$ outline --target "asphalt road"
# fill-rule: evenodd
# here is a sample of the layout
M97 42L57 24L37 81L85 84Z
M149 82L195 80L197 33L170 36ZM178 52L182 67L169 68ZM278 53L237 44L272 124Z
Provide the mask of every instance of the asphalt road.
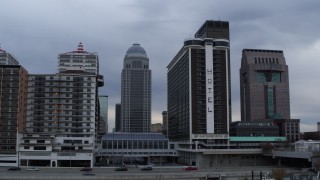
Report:
M53 168L39 167L39 171L27 171L26 168L22 168L21 171L8 171L7 168L2 167L0 170L0 180L41 180L82 180L91 180L97 179L102 180L115 179L177 179L198 179L208 177L230 176L231 177L251 177L252 170L254 172L254 176L258 179L260 172L264 175L268 173L270 174L273 168L269 167L239 168L229 168L219 169L215 168L211 169L199 169L195 171L184 171L182 167L154 167L152 171L141 171L140 168L131 167L126 171L118 172L120 171L114 171L115 168L94 167L91 175L83 175L82 171L79 170L82 168ZM286 171L293 171L291 168Z

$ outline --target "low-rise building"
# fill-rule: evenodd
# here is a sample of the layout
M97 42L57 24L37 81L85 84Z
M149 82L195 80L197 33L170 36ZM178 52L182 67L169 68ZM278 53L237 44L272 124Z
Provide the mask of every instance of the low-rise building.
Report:
M174 145L169 143L168 139L161 133L108 133L102 137L101 142L102 145L98 152L96 156L96 160L97 165L106 166L112 164L144 164L151 163L161 164L174 161L177 154L174 148Z

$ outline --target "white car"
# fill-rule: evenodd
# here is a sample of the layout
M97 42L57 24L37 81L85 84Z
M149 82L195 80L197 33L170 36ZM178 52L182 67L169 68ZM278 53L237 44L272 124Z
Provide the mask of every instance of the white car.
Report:
M31 168L28 168L27 171L39 171L39 169L35 167Z

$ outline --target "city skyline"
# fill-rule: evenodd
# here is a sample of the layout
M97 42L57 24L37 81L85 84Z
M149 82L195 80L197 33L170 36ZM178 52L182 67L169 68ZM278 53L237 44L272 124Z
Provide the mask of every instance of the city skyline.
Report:
M194 2L182 3L182 1L124 1L110 2L96 1L92 3L88 1L64 1L44 2L35 0L26 2L14 1L2 2L0 9L0 18L2 25L0 32L0 47L16 57L20 64L31 74L57 72L57 57L58 53L75 50L78 43L82 42L86 51L98 53L100 64L100 74L104 76L105 85L98 93L109 96L109 131L114 127L115 111L115 104L120 102L120 95L121 83L120 79L123 60L127 47L134 43L142 44L151 60L150 65L153 74L152 93L152 123L162 122L162 111L166 110L167 102L166 83L167 66L181 46L182 40L192 37L200 25L206 20L224 20L230 23L232 115L233 121L240 120L240 107L239 72L241 60L241 52L243 48L262 49L280 49L284 51L286 61L289 67L290 85L291 117L301 119L301 131L315 131L317 122L320 116L319 109L320 99L317 95L318 87L317 79L320 75L316 69L320 55L320 38L317 31L320 25L317 20L320 2L280 1L253 2L249 1L236 1L230 2L205 0L200 3Z

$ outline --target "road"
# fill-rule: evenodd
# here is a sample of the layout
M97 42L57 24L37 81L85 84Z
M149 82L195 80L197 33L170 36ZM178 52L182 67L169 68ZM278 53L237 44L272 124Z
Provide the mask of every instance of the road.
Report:
M39 167L40 171L35 172L33 171L27 171L25 167L20 171L7 171L7 168L0 168L0 180L40 180L93 180L126 179L146 179L144 180L153 179L176 179L174 180L183 179L198 179L206 177L217 177L221 176L240 177L251 177L252 170L254 173L255 179L259 179L260 172L264 174L268 173L270 174L273 169L269 167L261 168L256 167L254 168L242 168L212 169L199 169L195 171L184 171L182 167L156 167L151 171L141 171L140 168L133 168L135 167L128 168L128 171L119 172L114 170L114 168L95 167L92 172L95 175L83 175L83 172L80 171L81 168L51 168ZM293 171L288 169L287 171Z

